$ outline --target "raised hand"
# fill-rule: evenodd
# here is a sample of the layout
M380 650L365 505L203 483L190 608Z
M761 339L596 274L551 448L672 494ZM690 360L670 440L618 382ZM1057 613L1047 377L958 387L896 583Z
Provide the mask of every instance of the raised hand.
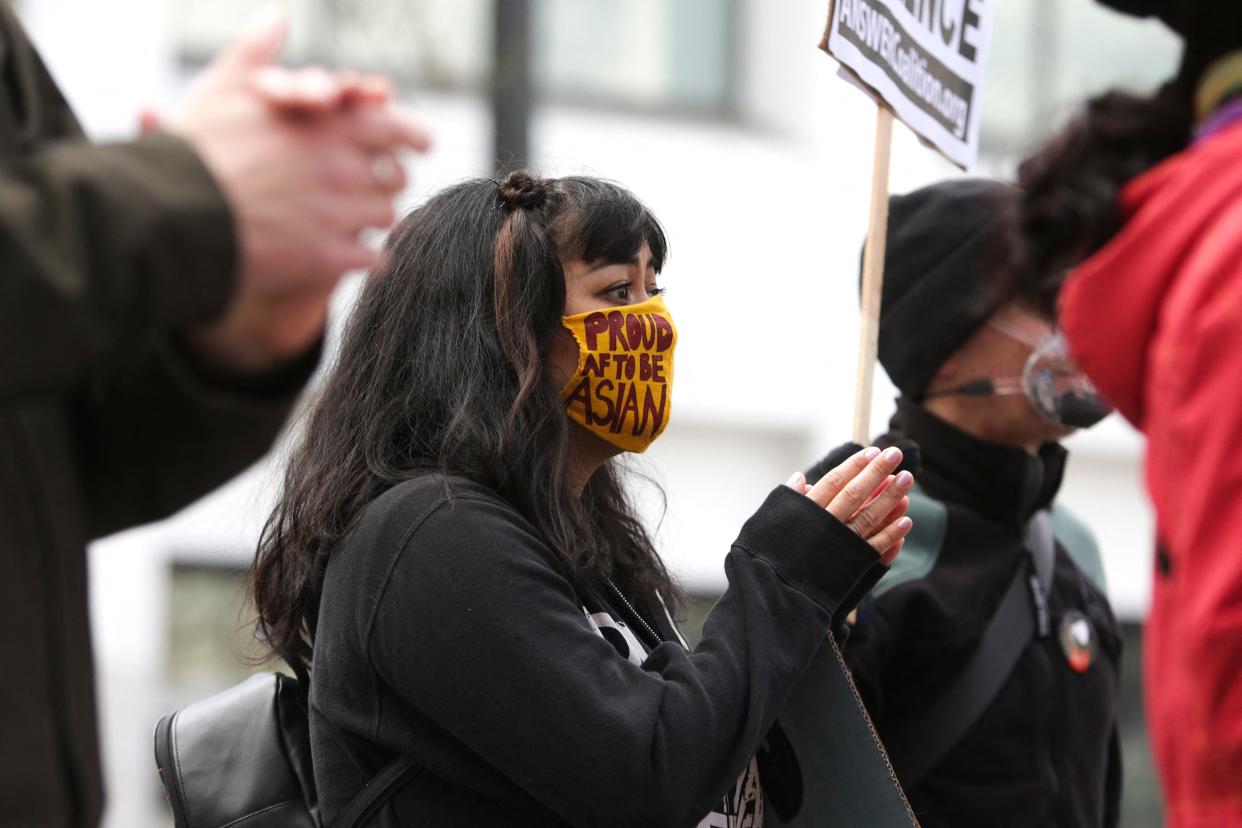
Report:
M902 462L902 452L895 447L882 451L878 448L872 447L858 452L810 486L799 473L790 479L789 485L819 504L852 529L879 553L884 564L889 566L896 557L913 524L905 515L909 505L908 493L913 485L913 476L905 470L893 475Z
M194 82L179 114L170 121L167 128L189 140L217 181L232 207L239 245L238 279L233 304L220 320L190 333L190 341L214 361L244 370L257 370L302 351L320 333L330 292L345 272L377 266L382 256L365 238L366 231L387 229L395 220L394 198L407 183L399 155L406 150L423 151L430 145L429 133L408 114L392 104L388 81L359 73L328 73L322 70L286 70L272 65L286 35L283 17L270 17L247 31L223 51ZM144 130L161 127L151 115L143 117Z
M335 281L343 271L376 265L379 255L359 237L365 229L389 227L394 219L392 199L404 184L403 176L374 176L374 159L388 157L404 148L423 150L429 143L428 135L407 116L391 106L357 106L330 118L292 118L277 110L255 91L256 76L270 65L284 41L284 20L272 19L244 34L224 50L194 83L181 113L170 126L193 144L223 188L235 210L242 244L241 290L272 294Z

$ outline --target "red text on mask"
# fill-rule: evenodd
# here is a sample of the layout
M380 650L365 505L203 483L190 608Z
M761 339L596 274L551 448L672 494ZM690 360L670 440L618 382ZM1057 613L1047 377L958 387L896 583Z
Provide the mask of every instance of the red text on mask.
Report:
M598 337L604 333L608 334L608 352L644 350L662 352L669 350L673 341L673 331L670 321L658 314L625 314L617 309L606 313L601 311L589 314L583 322L587 349L591 351L601 350L598 346Z

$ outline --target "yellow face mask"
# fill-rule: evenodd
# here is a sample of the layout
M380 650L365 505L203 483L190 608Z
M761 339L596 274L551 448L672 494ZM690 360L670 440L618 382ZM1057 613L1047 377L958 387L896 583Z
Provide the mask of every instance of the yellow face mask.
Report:
M592 311L563 318L563 325L571 331L578 345L578 368L561 393L568 416L601 438L626 451L641 453L662 433L670 416L673 373L673 354L677 339L677 332L662 298L657 296L639 304Z

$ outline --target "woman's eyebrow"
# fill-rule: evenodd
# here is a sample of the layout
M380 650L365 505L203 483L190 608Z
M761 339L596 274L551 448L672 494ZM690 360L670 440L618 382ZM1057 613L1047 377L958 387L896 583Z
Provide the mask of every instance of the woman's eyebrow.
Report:
M588 268L588 273L596 271L609 266L618 265L630 265L637 266L638 262L638 255L636 254L628 260L606 259L601 259Z

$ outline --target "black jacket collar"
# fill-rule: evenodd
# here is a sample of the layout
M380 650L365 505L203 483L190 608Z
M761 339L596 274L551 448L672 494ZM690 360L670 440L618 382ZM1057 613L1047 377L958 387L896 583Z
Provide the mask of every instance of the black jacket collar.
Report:
M965 507L1015 532L1020 532L1033 513L1050 505L1061 485L1067 453L1058 443L1044 443L1037 458L1019 448L981 440L940 419L912 401L902 397L884 440L886 444L901 439L912 439L920 445L922 460L918 481L923 490L933 498Z

